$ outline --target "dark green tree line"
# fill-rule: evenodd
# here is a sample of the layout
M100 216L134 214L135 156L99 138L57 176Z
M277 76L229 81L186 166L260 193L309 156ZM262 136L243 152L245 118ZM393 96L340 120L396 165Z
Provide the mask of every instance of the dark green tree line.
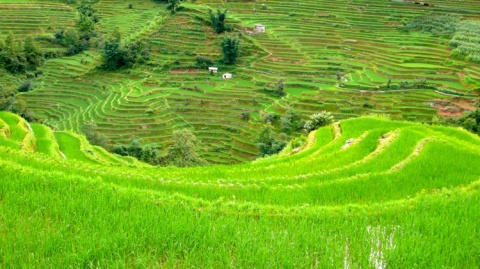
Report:
M228 31L231 29L226 24L227 13L228 9L222 12L220 8L218 8L216 13L215 13L211 10L209 10L210 20L211 18L211 24L216 33L222 33L226 31Z
M16 40L12 32L10 32L5 40L0 42L0 67L4 68L9 72L15 74L20 73L24 73L28 71L35 71L38 67L42 65L44 60L43 54L32 37L28 36L23 42L20 40Z
M227 37L222 40L221 45L223 57L223 63L227 65L232 65L237 63L240 52L240 40L237 38L231 37Z
M120 32L116 28L111 38L105 42L103 52L103 65L105 69L110 70L114 70L125 67L129 68L136 64L140 64L144 63L149 60L150 54L150 50L148 46L144 42L140 41L135 41L131 43L123 44L122 43Z

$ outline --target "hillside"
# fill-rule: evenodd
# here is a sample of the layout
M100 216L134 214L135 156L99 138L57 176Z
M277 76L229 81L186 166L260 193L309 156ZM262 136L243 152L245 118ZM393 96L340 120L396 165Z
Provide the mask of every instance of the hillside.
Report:
M253 139L265 114L272 113L282 116L290 109L297 111L305 118L311 114L323 110L331 111L338 120L373 113L389 114L393 119L430 122L438 116L460 116L465 111L473 109L478 102L480 66L472 57L459 56L458 51L475 46L476 39L468 38L470 30L475 31L480 15L480 3L475 0L453 1L431 0L428 7L400 1L371 0L307 1L195 1L182 3L183 9L173 16L165 10L165 5L154 1L103 0L93 5L99 16L97 28L107 37L117 26L125 41L145 41L151 46L152 55L148 63L114 73L101 68L101 48L92 48L74 56L54 57L45 61L31 91L19 95L38 118L59 130L79 132L86 121L93 119L112 143L127 143L134 137L142 138L145 143L159 143L169 146L173 130L187 127L193 130L201 142L202 154L210 163L228 164L250 161L258 154ZM67 50L51 40L60 29L75 27L78 17L76 5L54 0L19 1L5 0L0 3L2 38L11 30L18 41L29 35L34 36L44 52L61 55ZM195 67L195 57L200 56L211 58L216 66L221 58L220 39L229 35L240 35L242 54L236 66L220 66L220 75L211 77L206 69ZM407 32L398 30L400 26L424 18L431 19L434 29L440 28L446 15L458 16L460 23L455 32L429 33L415 28ZM227 21L235 30L230 33L216 34L208 23L209 19L208 9L228 9ZM286 96L279 98L266 93L263 88L276 82L284 77ZM25 79L0 71L0 87L15 88ZM249 35L251 28L258 23L266 25L266 34ZM219 76L227 71L233 73L233 79L224 80ZM242 119L243 112L252 113L249 120ZM299 133L288 134L291 138Z
M187 169L125 166L125 160L113 155L99 152L81 137L72 133L54 132L42 125L32 125L31 130L22 119L10 113L0 113L0 268L36 267L40 268L86 267L185 268L253 268L474 268L480 264L478 220L480 216L480 139L461 129L438 127L403 121L393 121L377 117L366 117L344 120L311 133L306 148L297 154L272 157L245 164L229 166L212 166ZM65 141L74 146L62 148ZM62 158L58 151L63 151L67 158Z

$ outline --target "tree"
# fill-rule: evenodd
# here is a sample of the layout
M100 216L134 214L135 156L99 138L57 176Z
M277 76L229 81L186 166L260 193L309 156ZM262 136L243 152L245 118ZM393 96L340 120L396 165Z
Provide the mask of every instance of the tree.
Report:
M280 124L282 131L289 133L289 132L301 130L304 124L303 124L301 115L297 112L289 108L289 109L286 110L285 115L281 118L280 123Z
M200 55L195 57L195 65L200 68L207 68L213 65L213 63L212 59L208 58L208 57Z
M130 156L136 158L141 161L151 164L156 165L159 163L161 146L154 144L143 146L141 142L138 138L131 139L130 145L118 144L113 147L113 152L122 156Z
M180 167L187 167L192 166L205 165L206 161L200 157L198 153L198 149L197 140L194 134L188 129L182 129L173 132L173 143L168 149L167 157L167 161L171 164Z
M108 70L115 70L125 65L123 57L124 57L124 53L121 48L120 43L120 42L115 40L111 40L106 42L105 43L103 53L104 63L104 67Z
M171 14L175 14L176 13L178 9L181 4L181 1L179 0L168 0L166 8L167 10L171 11Z
M322 111L322 112L311 115L309 120L305 123L304 128L306 132L309 132L317 129L323 126L329 125L329 124L333 123L333 117L331 113L330 112Z
M43 60L42 54L40 50L35 43L33 37L29 36L25 39L24 46L24 52L26 61L35 69L41 65Z
M226 20L228 8L223 13L219 7L217 10L217 14L216 14L210 9L209 8L209 12L211 20L212 27L213 27L216 33L221 33L228 30L228 28L226 25Z
M237 38L232 37L228 37L223 39L221 44L223 56L224 56L223 60L224 64L231 65L235 64L239 55L240 51L240 40Z
M20 85L19 86L17 90L19 91L17 92L27 92L31 90L32 88L32 84L30 80L27 80Z
M275 134L273 130L273 128L270 124L266 124L268 125L265 125L257 136L255 141L260 152L260 156L262 157L268 155L275 154L279 152L284 148L287 143L286 142L279 139L276 139Z
M137 41L123 45L121 43L121 35L117 27L112 34L111 38L105 42L104 46L103 55L103 67L108 70L115 70L124 67L130 68L135 64L140 64L144 63L149 60L150 51L146 44L140 41Z
M8 71L11 73L23 73L28 69L28 64L25 58L23 51L23 47L20 42L17 42L21 45L16 45L14 35L10 31L5 41L5 45L3 47L0 51L0 65L4 67Z
M114 30L111 35L111 39L114 41L121 42L122 37L121 34L120 30L118 26L117 25L114 29Z
M457 119L448 119L446 123L448 124L452 124L460 126L473 133L480 135L480 104L475 111L472 111L461 117Z
M278 116L275 112L271 112L263 116L263 122L266 123L274 124L280 119L279 114Z
M241 119L245 121L249 121L251 118L251 112L246 110L243 110L241 113Z
M285 91L285 86L284 79L282 78L280 78L277 82L276 84L271 84L268 86L264 86L263 90L268 93L279 97L283 96L286 94Z
M280 79L279 79L275 88L275 91L276 95L281 96L285 95L285 90L284 92L285 86L284 79L282 78Z

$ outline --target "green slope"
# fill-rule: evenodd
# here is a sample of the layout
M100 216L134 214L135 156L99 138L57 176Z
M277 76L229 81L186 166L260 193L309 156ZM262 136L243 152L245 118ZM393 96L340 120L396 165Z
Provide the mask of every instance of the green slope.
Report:
M438 127L372 117L345 120L318 130L310 138L309 146L299 153L231 166L213 166L193 168L119 167L102 163L116 156L108 155L95 164L82 145L81 138L72 133L55 133L58 144L68 158L62 159L4 146L10 138L0 138L0 268L34 267L49 268L68 267L203 268L250 267L267 268L474 268L480 264L478 220L480 216L480 139L461 129ZM37 131L38 141L50 140L55 145L53 138ZM0 117L4 122L11 121L12 115L3 113ZM66 144L71 146L72 154L66 150Z

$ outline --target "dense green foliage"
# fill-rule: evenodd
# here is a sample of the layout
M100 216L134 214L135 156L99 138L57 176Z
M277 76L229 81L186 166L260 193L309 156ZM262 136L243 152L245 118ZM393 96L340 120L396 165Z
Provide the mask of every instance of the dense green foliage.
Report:
M285 90L285 86L284 79L282 78L278 80L276 84L273 84L269 86L266 86L262 89L266 92L270 94L272 94L279 97L283 96L286 94Z
M460 20L460 16L449 14L442 15L434 14L428 14L428 15L417 17L412 20L405 21L400 28L401 31L421 31L426 33L430 33L434 35L452 35L457 29L458 24Z
M457 31L449 43L454 49L452 52L452 56L456 58L464 59L476 63L480 63L480 22L476 21L466 21L459 24Z
M167 2L167 6L166 8L173 14L175 14L179 8L181 4L181 0L168 0Z
M271 125L267 124L261 129L256 138L256 142L260 152L259 156L263 157L269 155L275 154L279 152L286 146L287 142L277 137Z
M120 144L113 147L113 152L122 156L130 156L135 158L139 160L153 165L158 165L161 161L161 156L160 152L161 146L155 144L147 145L142 145L139 139L132 139L129 145L124 145Z
M96 10L93 6L97 1L82 1L77 10L79 17L76 28L70 28L66 30L63 28L54 34L55 39L57 43L66 47L67 47L66 55L71 56L82 52L95 45L100 34L97 32L96 25L99 21L99 17Z
M216 14L210 9L209 12L211 23L212 26L216 33L222 33L230 30L230 28L226 23L228 9L222 12L223 11L219 8L218 7Z
M173 140L173 144L168 147L168 152L166 158L166 163L179 167L199 166L206 164L205 160L200 157L198 153L198 142L195 135L188 129L182 129L173 132L172 136Z
M27 71L35 71L37 67L41 66L43 62L43 55L41 51L36 44L33 38L30 36L27 37L24 42L14 40L16 39L12 32L10 32L4 42L0 40L0 67L4 68L11 73L23 73Z
M280 122L282 131L283 131L288 133L294 131L299 131L303 128L305 123L304 123L302 119L301 114L291 109L287 109L284 115L281 119Z
M476 110L472 111L461 117L456 119L448 119L447 118L446 123L450 125L455 125L460 126L469 131L478 135L480 135L480 105Z
M195 66L199 68L204 68L204 69L209 67L213 65L213 63L212 59L209 58L204 56L199 56L195 57Z
M227 65L232 65L237 63L240 52L240 41L238 38L232 37L227 37L222 40L221 45L223 57L223 63Z
M103 49L104 65L105 69L110 70L115 70L124 67L130 68L136 64L141 64L146 62L149 58L150 52L148 48L145 43L138 41L128 44L124 45L123 46L119 40L111 40L105 42L104 51Z
M322 111L322 112L314 114L310 116L309 120L306 121L304 127L305 131L308 132L315 130L319 128L330 124L333 123L334 118L332 114L326 111Z
M14 113L20 115L24 118L30 121L34 121L35 117L33 113L27 108L27 103L21 98L17 96L18 92L24 92L29 91L32 87L32 83L28 80L19 85L18 89L10 89L0 84L0 111L6 111Z

